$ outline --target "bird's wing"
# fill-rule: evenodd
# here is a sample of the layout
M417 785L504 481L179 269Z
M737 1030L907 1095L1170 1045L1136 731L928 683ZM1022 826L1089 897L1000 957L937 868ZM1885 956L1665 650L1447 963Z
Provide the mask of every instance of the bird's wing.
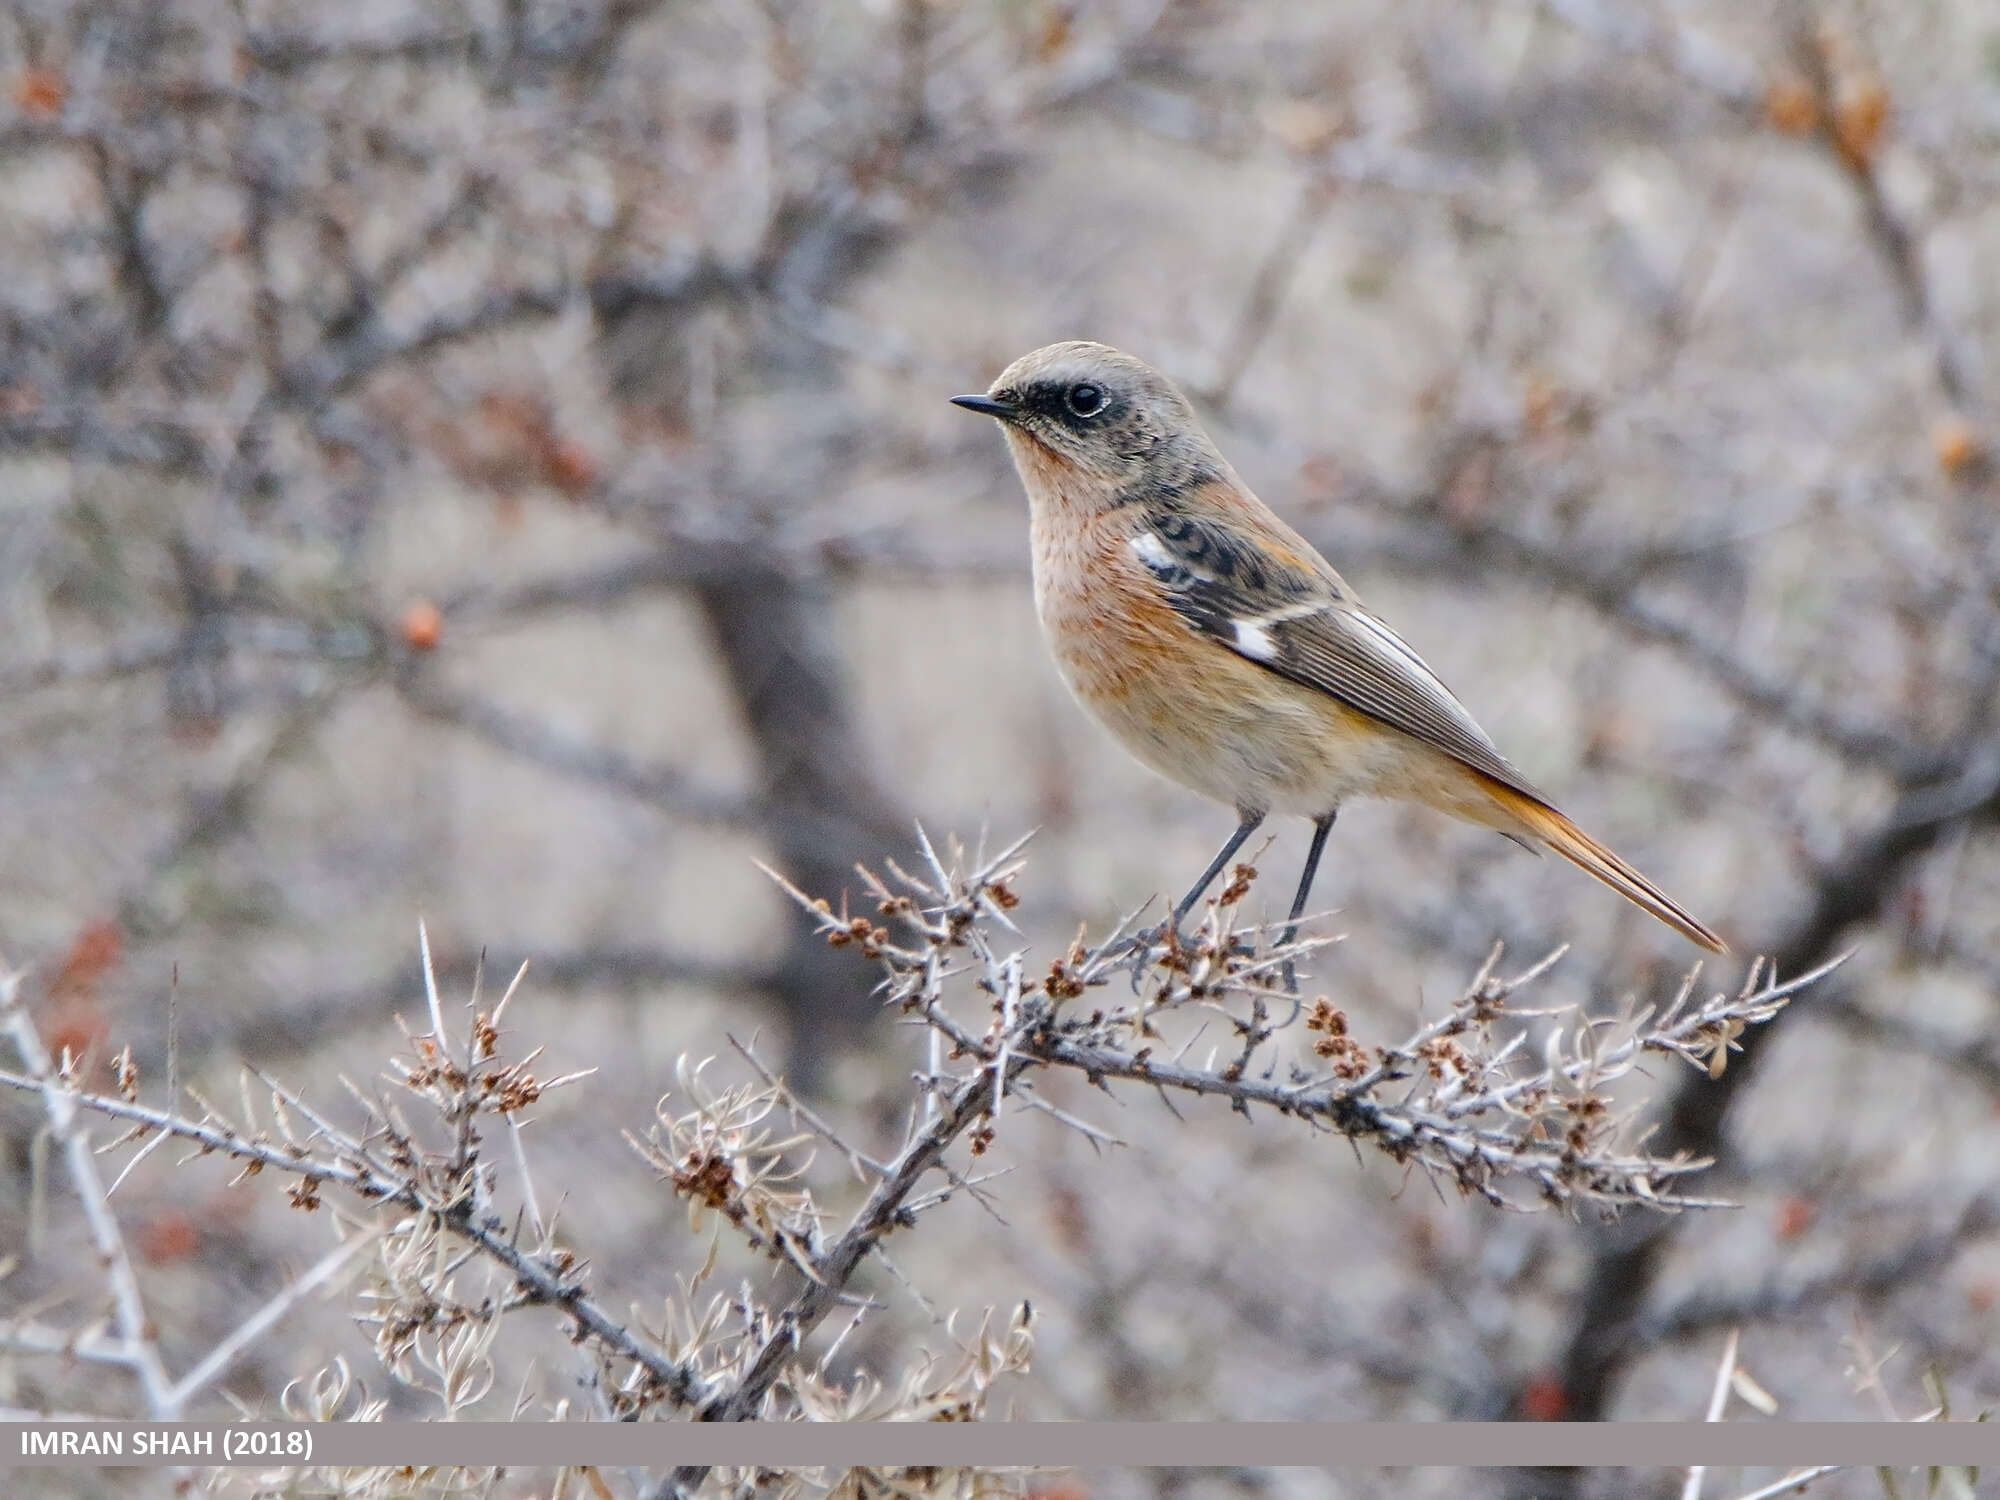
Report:
M1401 637L1361 606L1344 584L1300 538L1265 538L1230 520L1196 518L1164 506L1145 515L1127 544L1161 586L1169 603L1194 629L1247 660L1302 685L1317 689L1461 761L1539 803L1545 799L1497 750L1466 709Z

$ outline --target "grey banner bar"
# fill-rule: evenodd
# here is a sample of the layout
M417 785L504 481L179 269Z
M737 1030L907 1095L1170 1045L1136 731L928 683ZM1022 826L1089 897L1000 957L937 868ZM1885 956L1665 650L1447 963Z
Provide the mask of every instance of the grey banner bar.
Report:
M2000 1424L1824 1423L1330 1423L626 1424L604 1423L180 1424L175 1423L0 1423L0 1466L216 1464L665 1465L1087 1467L1327 1465L1400 1467L1519 1465L1664 1468L1693 1464L1787 1468L1819 1464L2000 1466Z

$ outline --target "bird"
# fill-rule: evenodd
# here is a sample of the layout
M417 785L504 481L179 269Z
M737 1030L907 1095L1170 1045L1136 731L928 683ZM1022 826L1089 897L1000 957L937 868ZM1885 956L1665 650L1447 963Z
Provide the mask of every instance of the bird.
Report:
M1707 951L1727 953L1723 938L1621 857L1583 831L1501 754L1470 713L1409 644L1365 604L1318 551L1255 496L1227 462L1174 382L1137 358L1101 343L1073 339L1040 348L1012 362L984 393L950 397L954 405L998 421L1029 502L1035 607L1068 690L1138 760L1168 779L1234 808L1239 824L1171 915L1174 932L1247 840L1273 815L1310 818L1312 837L1280 946L1294 939L1339 809L1352 800L1373 798L1419 804L1563 857Z

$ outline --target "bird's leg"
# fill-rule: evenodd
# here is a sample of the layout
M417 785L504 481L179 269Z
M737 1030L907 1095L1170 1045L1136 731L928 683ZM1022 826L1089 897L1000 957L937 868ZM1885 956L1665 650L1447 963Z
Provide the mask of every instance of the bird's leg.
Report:
M1140 974L1152 944L1163 939L1170 930L1178 937L1182 922L1249 837L1262 825L1265 813L1240 813L1242 820L1194 886L1174 908L1169 920L1135 934L1121 943L1116 951L1131 953L1133 983L1136 989Z
M1241 814L1242 821L1222 847L1198 881L1175 907L1172 916L1173 929L1177 932L1188 914L1246 841L1261 825L1265 817L1263 812L1246 812Z
M1313 835L1288 921L1288 926L1280 940L1281 948L1291 943L1296 937L1301 916L1308 901L1319 863L1337 814L1336 809L1315 820ZM1298 990L1293 960L1287 959L1284 965L1284 975L1287 992L1296 996Z

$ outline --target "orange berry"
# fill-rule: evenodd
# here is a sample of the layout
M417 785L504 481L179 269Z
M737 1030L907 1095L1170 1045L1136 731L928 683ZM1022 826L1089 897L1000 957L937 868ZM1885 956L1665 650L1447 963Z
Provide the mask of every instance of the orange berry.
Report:
M88 992L102 975L117 965L122 953L122 937L117 924L106 919L86 924L75 937L50 987L55 993Z
M1302 486L1322 497L1338 492L1343 487L1345 474L1338 460L1329 455L1316 455L1307 459L1300 465L1297 477Z
M103 1058L111 1030L110 1022L93 994L72 991L59 997L51 1007L41 1026L44 1043L51 1057L59 1061L65 1053L79 1061Z
M193 1220L179 1210L165 1209L152 1216L142 1227L140 1239L141 1252L145 1259L156 1264L186 1259L198 1250L200 1243L200 1232Z
M1813 91L1804 81L1792 76L1785 76L1772 81L1766 91L1764 102L1765 118L1772 128L1789 135L1802 136L1812 131L1818 123L1818 104Z
M545 466L550 483L565 494L574 498L588 491L597 478L597 466L589 453L571 439L557 439L552 442L545 457Z
M1561 1382L1552 1374L1545 1373L1531 1378L1522 1388L1519 1399L1520 1410L1528 1420L1550 1422L1563 1420L1569 1409L1568 1395Z
M1538 436L1545 434L1554 426L1559 413L1561 393L1555 382L1541 372L1532 372L1524 381L1521 400L1522 422L1528 433Z
M1047 63L1059 55L1070 45L1075 16L1072 6L1067 3L1050 4L1044 9L1035 28L1032 46L1036 60Z
M1834 138L1841 155L1856 169L1864 168L1872 161L1879 147L1881 134L1888 117L1889 101L1886 89L1878 78L1866 76L1841 83L1837 91L1834 110Z
M443 620L440 610L428 600L419 599L409 605L402 618L401 631L404 642L413 650L427 652L436 648L441 638Z
M1267 127L1284 147L1302 155L1316 155L1323 152L1347 132L1348 123L1344 114L1337 106L1316 99L1291 99L1273 106L1267 113Z
M1812 1226L1817 1216L1817 1209L1811 1200L1795 1195L1790 1195L1781 1200L1777 1210L1775 1230L1779 1240L1789 1241L1797 1238Z
M1948 477L1956 478L1980 456L1980 445L1976 431L1966 419L1953 413L1941 419L1933 427L1932 438L1935 457L1941 471Z
M66 83L60 74L48 68L31 68L19 76L13 91L15 102L22 114L31 118L46 119L59 114L66 98Z

